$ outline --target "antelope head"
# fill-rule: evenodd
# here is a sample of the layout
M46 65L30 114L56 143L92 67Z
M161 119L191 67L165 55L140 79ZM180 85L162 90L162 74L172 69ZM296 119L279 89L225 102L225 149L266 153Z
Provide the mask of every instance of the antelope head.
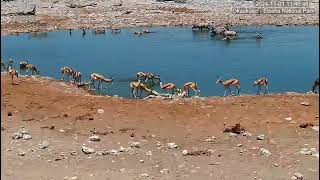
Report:
M222 81L221 76L218 76L217 79L216 83L219 84L217 83L222 83Z

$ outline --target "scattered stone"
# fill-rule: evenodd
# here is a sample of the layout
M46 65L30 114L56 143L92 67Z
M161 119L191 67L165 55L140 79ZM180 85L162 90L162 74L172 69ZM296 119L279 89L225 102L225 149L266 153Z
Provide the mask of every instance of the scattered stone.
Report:
M213 163L209 163L209 165L220 165L220 163L219 162L215 162Z
M58 130L63 133L64 132L66 131L62 129Z
M230 132L234 133L239 134L244 131L246 130L242 127L241 127L240 123L236 123L238 124L234 124L236 125L228 128L225 128L224 132Z
M244 132L243 134L242 132L242 135L248 137L252 136L252 134L248 132Z
M48 128L51 130L52 130L56 127L53 125L52 125Z
M91 154L95 152L95 150L94 149L83 146L82 147L82 152L85 154Z
M239 136L235 133L230 132L229 135L231 137L236 137Z
M303 123L298 126L301 128L306 128L310 126L313 127L314 126L313 123Z
M283 119L290 121L292 120L292 117L288 117Z
M87 118L90 120L94 120L94 118L92 117Z
M169 149L173 149L178 147L179 146L174 143L167 143L167 148Z
M265 156L271 156L271 152L269 150L262 148L260 148L260 153Z
M26 130L22 130L24 129L20 130L12 135L12 138L15 139L21 139L28 140L32 138L28 131Z
M140 163L144 163L144 160L139 160Z
M149 151L145 154L148 156L152 156L152 153L153 152Z
M97 156L101 156L104 155L103 151L96 151L95 155Z
M119 152L126 152L127 150L128 149L122 146L120 147L119 148Z
M274 163L273 166L278 167L280 166L276 163Z
M70 154L74 156L78 154L76 151L71 151Z
M149 177L149 174L147 173L143 173L139 175L142 177Z
M100 141L100 137L96 135L92 135L94 136L90 136L89 139L91 141Z
M137 148L141 148L141 143L139 142L132 142L130 146L133 147Z
M264 140L264 135L262 134L257 136L257 140Z
M311 104L308 102L301 102L300 104L305 106L309 106Z
M135 137L134 133L132 132L130 135L130 137Z
M65 178L64 176L64 180L77 180L79 178L76 176L70 177L66 176Z
M8 112L8 115L9 117L12 116L12 112Z
M314 126L312 127L311 127L315 132L319 132L319 126Z
M237 147L242 147L244 145L241 144L237 144Z
M24 151L19 149L18 152L18 156L25 156L25 152Z
M188 154L188 150L183 150L182 153L183 156L187 156Z
M302 174L298 172L299 173L294 173L294 175L290 178L292 179L303 180L303 175Z
M160 147L161 145L160 141L157 141L156 143L156 147Z
M206 142L212 142L216 139L213 135L211 138L207 138L202 141Z
M163 174L168 174L169 172L169 170L167 169L164 169L160 170L160 173Z
M104 110L102 109L98 109L98 113L101 114L105 113L104 112Z
M49 145L50 144L46 141L40 141L39 146L40 149L46 149Z
M116 150L113 149L107 152L111 155L117 156L119 154L117 150Z
M118 171L120 172L124 172L125 170L125 168L122 168Z
M23 140L27 140L32 139L32 136L28 134L23 134L22 138Z

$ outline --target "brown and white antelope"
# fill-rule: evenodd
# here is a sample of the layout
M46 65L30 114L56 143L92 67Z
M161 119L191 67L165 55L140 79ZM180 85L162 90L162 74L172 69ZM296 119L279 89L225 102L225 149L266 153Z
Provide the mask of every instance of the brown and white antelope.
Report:
M81 79L82 75L81 72L76 71L74 70L72 74L73 75L73 79L74 83L79 82L77 83L81 84Z
M61 70L61 80L64 81L64 77L66 74L67 78L67 81L69 81L69 76L73 76L74 74L74 70L72 68L68 67L62 67Z
M26 66L26 71L28 74L29 69L32 73L32 75L39 75L39 71L33 64L29 64L29 62Z
M8 72L12 67L13 65L13 58L11 57L10 56L9 61L7 67L6 68Z
M105 77L101 75L96 73L92 73L90 77L91 77L91 84L95 89L94 82L96 81L100 82L98 84L98 88L96 89L102 89L102 87L101 83L104 82L109 83L113 83L113 79L111 78L112 79L105 78Z
M227 88L229 91L230 96L231 94L230 86L234 86L236 87L238 91L237 93L239 96L240 90L240 81L238 79L234 79L222 80L221 77L218 77L217 81L215 82L218 83L219 83L223 85L225 89L224 94L225 97L226 95Z
M317 79L314 81L314 85L312 87L312 92L316 92L316 87L319 87L319 79Z
M159 75L155 76L153 73L143 72L139 72L135 75L137 76L137 80L145 79L143 80L145 80L145 84L149 79L152 80L153 83L154 79L158 79L159 81Z
M164 90L165 90L166 93L167 90L171 90L172 92L173 95L176 90L177 89L175 84L173 83L169 83L163 84L161 80L160 81L160 77L159 75L159 80L160 88Z
M1 60L1 72L3 68L5 70L6 70L6 66L4 62Z
M20 71L26 70L26 65L29 64L28 61L20 61L19 65L20 69Z
M13 85L14 84L13 81L14 76L16 76L18 80L18 71L14 69L13 69L10 67L8 72L11 77L11 84Z
M189 82L185 83L183 87L183 91L187 92L187 96L189 97L189 89L192 89L195 93L195 95L200 96L200 90L198 88L198 84L194 82Z
M257 94L259 95L261 90L261 86L264 86L265 87L265 91L264 94L267 94L268 88L268 82L269 82L267 78L266 77L262 77L260 78L255 81L254 82L254 86L258 86L258 90Z
M131 82L130 84L131 92L131 97L137 98L137 94L135 94L139 92L137 91L140 90L140 96L138 97L141 97L142 93L142 91L147 91L145 92L151 93L152 91L151 89L147 88L147 86L139 80L140 81L135 82Z

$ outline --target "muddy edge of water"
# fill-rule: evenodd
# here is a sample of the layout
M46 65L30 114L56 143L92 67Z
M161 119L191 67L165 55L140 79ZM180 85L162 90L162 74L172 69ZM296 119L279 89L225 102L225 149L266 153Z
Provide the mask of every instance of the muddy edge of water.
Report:
M233 3L240 3L235 1L197 0L189 0L184 3L166 2L158 2L154 0L128 0L124 2L118 0L102 1L93 3L86 0L81 0L76 2L62 1L48 0L50 1L32 0L29 1L16 0L8 2L1 2L1 35L13 34L24 32L40 32L62 29L101 28L109 28L114 27L121 28L128 27L185 26L189 26L199 23L211 23L214 25L229 23L233 25L310 25L319 26L319 4L318 0L310 2L309 8L313 9L315 13L305 14L237 14L232 11L232 7L239 7ZM244 7L255 7L252 1L241 2ZM36 8L35 15L21 15L21 13L27 13L32 11L35 6Z

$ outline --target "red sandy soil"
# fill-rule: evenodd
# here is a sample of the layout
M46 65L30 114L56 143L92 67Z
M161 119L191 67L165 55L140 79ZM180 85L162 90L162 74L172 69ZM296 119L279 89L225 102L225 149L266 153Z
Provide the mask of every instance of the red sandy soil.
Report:
M51 80L26 77L14 81L19 85L11 85L9 75L1 75L1 179L11 180L60 179L75 177L82 180L99 179L209 179L249 180L251 179L278 180L290 179L294 173L301 172L307 180L314 180L319 178L319 166L317 156L299 154L300 149L304 147L309 149L314 147L319 153L319 134L309 127L305 128L298 128L301 123L309 122L318 125L319 111L319 96L315 94L286 94L261 96L223 97L210 97L204 100L199 99L181 100L176 101L155 99L145 100L134 100L91 95L73 85ZM87 155L80 151L83 144L98 151L105 150L117 149L121 146L128 147L131 141L137 141L141 143L141 148L133 148L133 153L124 152L116 156L111 155L99 156L93 154ZM230 137L228 133L223 133L224 125L229 126L238 123L253 135L248 137ZM203 150L213 149L212 155L188 156L181 155L184 149L191 151L194 147ZM33 137L29 140L13 140L11 135L23 127L28 130ZM94 128L100 132L104 131L110 133L105 135L97 135L101 138L100 142L88 142ZM38 149L38 143L43 140L47 141L50 146L46 149ZM259 148L267 149L273 154L269 157L260 155ZM174 142L179 146L175 149L166 149L166 143ZM255 138L260 134L265 134L265 140L259 140ZM211 136L217 137L211 142L202 141ZM26 156L18 156L18 150L23 150ZM98 109L104 109L104 114L97 113ZM301 102L308 102L309 106L300 105ZM54 125L54 129L40 127ZM160 141L161 147L156 147L156 141ZM169 173L160 173L164 169L168 169ZM141 173L148 173L148 177L142 177ZM149 151L153 152L150 157L145 154ZM292 121L284 120L288 117L292 117ZM12 112L12 116L8 117L8 112ZM72 151L76 151L75 155L70 155ZM129 137L132 132L135 137ZM138 161L144 159L144 164ZM59 132L62 128L66 132Z

